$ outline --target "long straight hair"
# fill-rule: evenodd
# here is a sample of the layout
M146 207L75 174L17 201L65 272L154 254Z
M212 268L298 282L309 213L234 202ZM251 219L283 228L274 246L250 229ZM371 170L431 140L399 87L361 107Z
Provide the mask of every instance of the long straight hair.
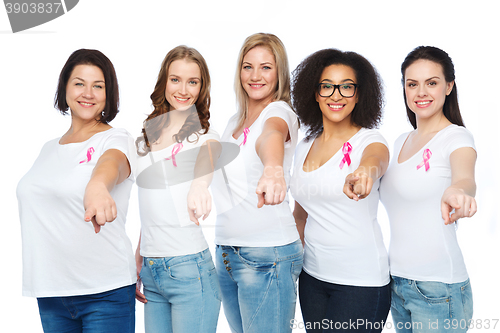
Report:
M455 70L452 60L446 52L436 47L428 46L419 46L409 53L406 57L401 66L403 92L408 120L415 130L417 128L416 117L414 112L408 107L408 103L406 99L405 86L405 72L408 67L416 61L422 59L431 61L440 65L441 66L447 83L455 81ZM458 98L457 86L455 82L449 95L446 96L443 108L444 115L451 123L465 127L461 115L459 107Z

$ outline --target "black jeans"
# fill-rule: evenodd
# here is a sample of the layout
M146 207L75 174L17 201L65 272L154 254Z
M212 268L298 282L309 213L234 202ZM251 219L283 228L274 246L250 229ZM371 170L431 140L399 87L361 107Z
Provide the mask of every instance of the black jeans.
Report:
M386 322L391 303L391 293L390 284L382 287L364 287L335 284L321 281L302 271L299 280L299 298L303 319L303 325L308 333L316 332L320 333L331 332L381 332Z

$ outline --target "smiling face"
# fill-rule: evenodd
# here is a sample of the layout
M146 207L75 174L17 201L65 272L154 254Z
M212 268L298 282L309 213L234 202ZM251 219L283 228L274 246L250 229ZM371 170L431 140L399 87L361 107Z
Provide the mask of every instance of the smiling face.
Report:
M200 92L202 83L201 78L201 72L199 66L194 62L188 61L185 59L180 59L172 62L168 68L167 81L165 92L165 98L170 105L172 110L184 110L196 103Z
M106 92L104 75L100 68L92 65L76 65L72 71L66 86L66 102L71 111L73 121L83 120L84 121L98 121L101 117L101 113L104 109L106 104Z
M278 73L275 58L268 48L260 46L256 46L246 53L243 59L240 73L241 83L250 100L267 103L271 102L276 91L278 80Z
M434 116L441 116L443 113L443 108L446 97L452 90L454 82L446 82L444 74L441 65L432 61L421 59L416 61L407 68L405 72L405 92L406 102L411 111L414 112L417 118L430 118Z
M323 123L328 122L338 123L343 122L350 123L351 114L358 100L358 94L357 92L351 97L346 98L341 95L339 89L335 89L334 93L329 97L322 97L316 91L316 99L323 114ZM322 73L319 83L328 83L337 85L348 84L357 84L355 72L351 67L338 64L334 64L325 68Z

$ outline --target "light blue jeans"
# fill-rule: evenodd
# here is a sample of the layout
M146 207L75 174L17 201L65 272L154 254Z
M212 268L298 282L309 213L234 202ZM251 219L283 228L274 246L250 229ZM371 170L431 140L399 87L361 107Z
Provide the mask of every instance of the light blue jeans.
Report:
M207 249L196 254L182 256L159 258L144 258L143 265L140 275L142 281L147 302L144 307L145 311L145 332L150 333L191 333L198 332L215 333L221 304L220 289L214 264L209 250Z
M287 245L274 247L242 247L217 245L216 252L216 265L222 292L222 302L227 320L233 333L258 333L269 332L276 333L291 332L295 311L297 295L297 280L302 268L303 260L303 249L300 240Z
M392 296L391 311L395 328L397 333L401 333L420 332L418 333L466 332L472 318L473 310L473 305L472 292L469 280L460 283L448 284L440 282L428 281L418 281L392 276Z

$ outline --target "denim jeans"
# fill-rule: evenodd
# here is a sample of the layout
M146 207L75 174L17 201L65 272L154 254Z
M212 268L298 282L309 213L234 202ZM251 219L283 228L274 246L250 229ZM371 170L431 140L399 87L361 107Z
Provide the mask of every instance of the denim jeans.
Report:
M161 333L192 333L196 332L215 333L221 304L220 289L214 264L209 250L207 249L201 252L190 255L160 258L144 258L143 265L140 275L144 288L144 292L147 302L144 306L145 333Z
M370 287L343 285L325 282L317 279L302 270L299 280L299 297L303 319L303 325L308 333L341 332L381 332L386 322L391 302L390 298L391 292L390 285L378 287Z
M297 280L302 268L303 258L303 249L300 240L287 245L274 247L242 247L217 245L216 252L216 265L222 292L222 305L232 333L254 333L271 332L276 333L291 332L295 310L297 294Z
M397 333L401 333L420 332L418 333L466 332L471 319L472 319L473 305L472 292L469 280L459 283L448 284L440 282L428 281L418 281L392 276L392 297L391 312L393 317L395 329Z
M37 299L44 333L131 333L135 332L135 292L136 284L96 294L76 296L56 297L46 297Z

